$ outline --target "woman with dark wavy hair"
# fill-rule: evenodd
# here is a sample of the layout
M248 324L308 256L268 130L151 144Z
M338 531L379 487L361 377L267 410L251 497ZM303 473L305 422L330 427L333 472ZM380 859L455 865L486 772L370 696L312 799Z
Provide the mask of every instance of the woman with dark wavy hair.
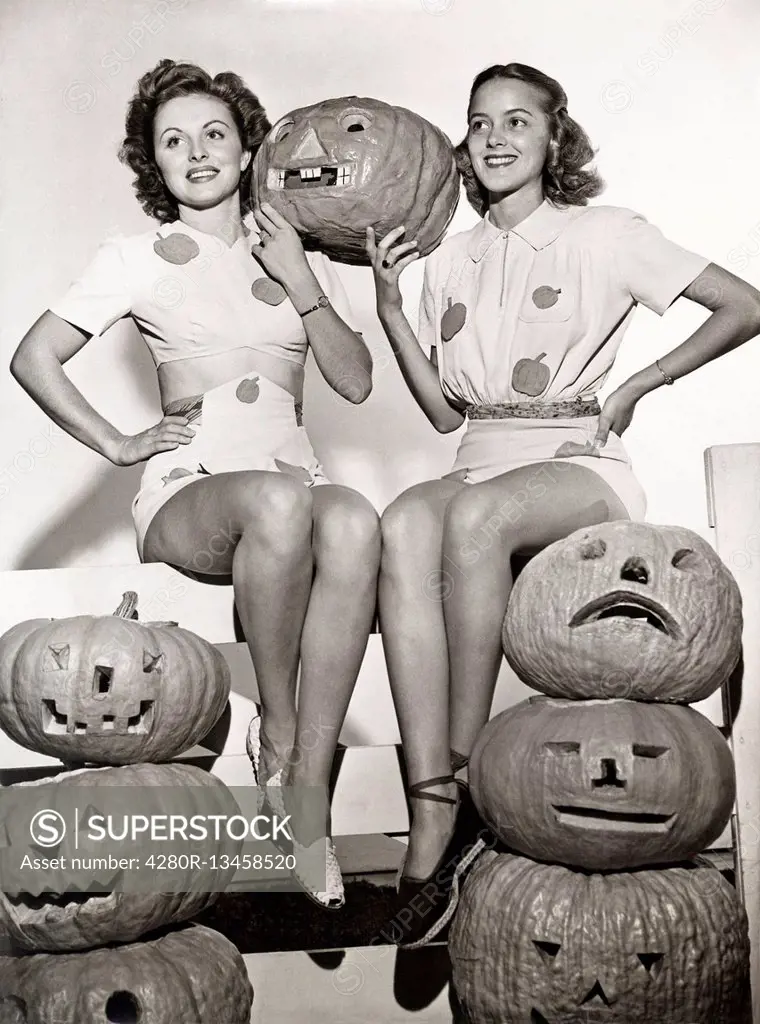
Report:
M248 747L258 783L277 786L327 787L334 753L374 617L380 536L377 513L358 492L328 483L301 422L304 364L309 347L330 387L352 402L362 402L371 391L372 358L353 327L345 293L330 262L321 253L305 253L296 232L273 208L264 206L247 217L251 160L270 128L263 106L237 75L225 72L213 78L196 65L164 60L141 78L128 110L121 157L133 169L138 200L159 226L140 235L107 240L78 280L30 329L12 358L11 373L56 423L117 466L145 463L140 490L132 504L139 555L144 562L163 561L195 577L232 577L235 601L255 669L262 707L249 730ZM96 411L65 374L62 366L94 336L127 315L134 319L156 363L163 414L158 423L134 435L125 434ZM326 801L321 822L310 822L316 833L300 836L300 847L314 847L310 878L296 872L308 894L322 906L337 909L344 901L341 875L330 836Z
M446 434L468 421L451 472L443 479L422 483L401 494L383 513L379 597L383 639L406 760L413 815L407 855L400 877L395 939L410 949L430 941L449 920L456 905L460 879L486 842L465 785L457 779L489 714L502 657L501 629L512 584L511 556L531 554L582 527L613 519L643 519L647 503L620 438L641 398L751 338L760 331L760 293L726 271L671 242L641 216L625 208L586 205L603 187L598 175L587 166L594 153L585 132L569 115L561 85L538 70L516 63L489 67L475 78L469 100L467 134L457 154L469 202L482 218L473 229L448 237L426 262L417 338L403 315L397 278L416 257L414 238L404 241L402 225L377 242L370 228L366 247L373 264L379 316L410 389L435 429ZM711 315L683 344L615 389L600 410L596 394L606 379L637 302L662 315L681 294L711 311Z

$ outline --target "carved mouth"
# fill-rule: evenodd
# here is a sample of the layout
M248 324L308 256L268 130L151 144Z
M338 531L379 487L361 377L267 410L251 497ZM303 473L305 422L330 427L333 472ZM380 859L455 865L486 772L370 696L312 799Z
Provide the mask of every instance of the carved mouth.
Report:
M356 174L356 163L343 163L335 165L321 165L310 167L288 168L269 168L267 174L267 188L271 190L291 190L324 187L346 186L354 183Z
M653 628L674 640L681 639L681 629L671 614L658 602L644 595L623 590L608 593L589 602L575 613L568 624L570 628L606 620L639 624Z
M664 833L669 831L676 818L675 814L659 814L647 812L625 812L566 805L552 805L557 817L557 823L588 829L597 829L607 831L617 831L651 833Z

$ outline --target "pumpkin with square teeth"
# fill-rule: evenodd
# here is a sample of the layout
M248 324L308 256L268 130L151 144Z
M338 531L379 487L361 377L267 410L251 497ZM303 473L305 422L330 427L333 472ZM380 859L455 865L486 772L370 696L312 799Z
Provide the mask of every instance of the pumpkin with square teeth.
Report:
M480 733L470 758L469 775L472 797L484 821L507 847L534 858L591 870L616 870L680 861L698 854L721 834L729 820L735 797L735 770L730 748L718 729L694 708L623 700L580 701L533 697L495 716Z
M706 541L689 529L622 520L580 529L540 551L520 573L511 594L503 626L503 646L508 662L524 683L551 696L575 698L622 697L645 701L692 703L708 697L732 674L741 656L742 603L738 585L727 567Z
M400 241L418 240L417 251L424 256L439 244L458 204L460 186L451 142L441 130L416 113L372 98L351 96L331 99L289 112L276 123L260 147L253 164L252 192L256 206L268 201L296 228L306 248L318 249L339 262L367 265L366 227L374 227L377 242L392 229L405 224L405 235Z
M0 832L0 876L5 891L0 892L0 943L6 948L28 951L74 951L114 942L130 942L157 928L187 920L214 904L235 873L234 860L243 844L221 828L218 839L210 827L206 838L196 832L194 842L170 841L167 827L154 840L139 832L134 842L124 830L124 814L154 818L159 828L169 815L186 818L239 815L241 808L222 780L194 765L176 763L167 765L146 764L77 770L4 788L2 798L3 817ZM30 840L30 822L39 811L59 813L68 828L57 846L42 848ZM160 877L166 892L152 890L158 876L149 868L148 855L166 853ZM112 817L119 841L99 838L107 814ZM111 854L118 860L138 857L142 872L108 861ZM196 853L196 863L180 854ZM74 837L75 813L81 826Z
M242 956L234 945L220 933L202 925L188 925L144 942L74 954L39 954L20 958L0 957L0 1021L16 1024L71 1024L249 1024L254 994Z
M79 616L71 618L28 620L15 625L0 638L0 727L21 746L68 761L116 765L147 761L168 761L191 747L206 736L221 716L228 701L231 682L229 668L222 654L211 643L171 622L135 622L137 594L128 592L112 616Z
M698 862L661 869L599 875L573 871L557 865L539 864L525 858L489 851L480 858L466 880L448 941L453 986L468 1024L693 1024L749 1024L749 937L747 917L736 891L716 869Z

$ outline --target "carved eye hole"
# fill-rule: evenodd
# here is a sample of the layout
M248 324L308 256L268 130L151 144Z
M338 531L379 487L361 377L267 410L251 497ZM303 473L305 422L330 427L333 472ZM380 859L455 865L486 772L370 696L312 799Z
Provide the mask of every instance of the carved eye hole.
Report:
M43 671L49 671L64 670L68 669L70 654L70 645L67 643L49 644L45 656Z
M680 548L673 556L670 563L676 568L683 570L693 570L697 569L701 566L702 562L701 558L694 550L686 548Z
M342 115L339 119L339 124L345 131L353 133L363 131L370 127L372 119L368 114L357 111L352 111Z
M603 557L607 549L607 545L603 539L599 538L589 541L581 545L580 554L582 560L593 560Z
M531 1010L530 1024L549 1024L547 1018L539 1011L534 1008Z
M632 748L634 756L652 759L659 758L668 752L669 748L663 746L642 744L634 744Z
M642 953L637 955L639 960L649 975L656 978L659 974L663 966L664 954L660 953Z
M544 743L545 748L552 754L557 755L576 754L580 753L580 742L566 741L551 742Z
M163 666L163 652L155 654L143 648L143 672L148 673L161 670Z
M532 940L534 945L541 955L544 960L552 961L557 956L561 948L561 944L542 940Z
M275 143L277 143L285 139L292 131L295 122L291 119L283 119L282 121L278 122L270 132L269 141Z

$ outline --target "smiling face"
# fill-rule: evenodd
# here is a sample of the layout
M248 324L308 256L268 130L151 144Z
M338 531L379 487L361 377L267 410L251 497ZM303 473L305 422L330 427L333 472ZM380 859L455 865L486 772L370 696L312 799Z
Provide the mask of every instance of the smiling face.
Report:
M479 87L472 98L468 115L467 145L474 172L485 189L490 193L492 202L522 190L540 190L543 170L546 161L550 139L549 119L544 112L545 99L542 90L521 80L494 78Z
M449 940L453 984L468 1022L518 1021L527 1024L576 1024L592 1022L615 1024L689 1024L696 1021L743 1021L749 990L749 937L746 916L734 887L715 869L695 865L617 874L591 875L506 854L484 853L467 876Z
M729 818L735 794L734 766L730 748L717 728L690 707L616 700L564 701L536 696L494 717L480 733L470 759L470 782L473 798L483 819L506 845L528 856L590 870L616 870L677 861L697 854L722 832Z
M742 604L737 582L709 544L692 531L678 527L618 521L576 531L537 554L518 577L510 599L503 630L504 650L511 667L525 683L551 696L578 698L626 697L632 699L690 703L706 698L726 680L737 664L741 652Z
M179 204L196 209L208 209L235 195L242 172L250 162L251 154L244 150L231 111L222 101L204 94L192 94L169 100L158 109L153 123L153 136L155 159L167 187Z
M392 228L405 223L407 241L416 238L422 256L439 243L458 203L459 183L452 146L444 133L416 113L367 97L349 96L325 101L288 113L275 124L257 153L253 169L253 190L256 203L270 202L298 231L307 247L320 249L332 258L346 263L368 264L365 248L367 226L373 226L378 240Z

